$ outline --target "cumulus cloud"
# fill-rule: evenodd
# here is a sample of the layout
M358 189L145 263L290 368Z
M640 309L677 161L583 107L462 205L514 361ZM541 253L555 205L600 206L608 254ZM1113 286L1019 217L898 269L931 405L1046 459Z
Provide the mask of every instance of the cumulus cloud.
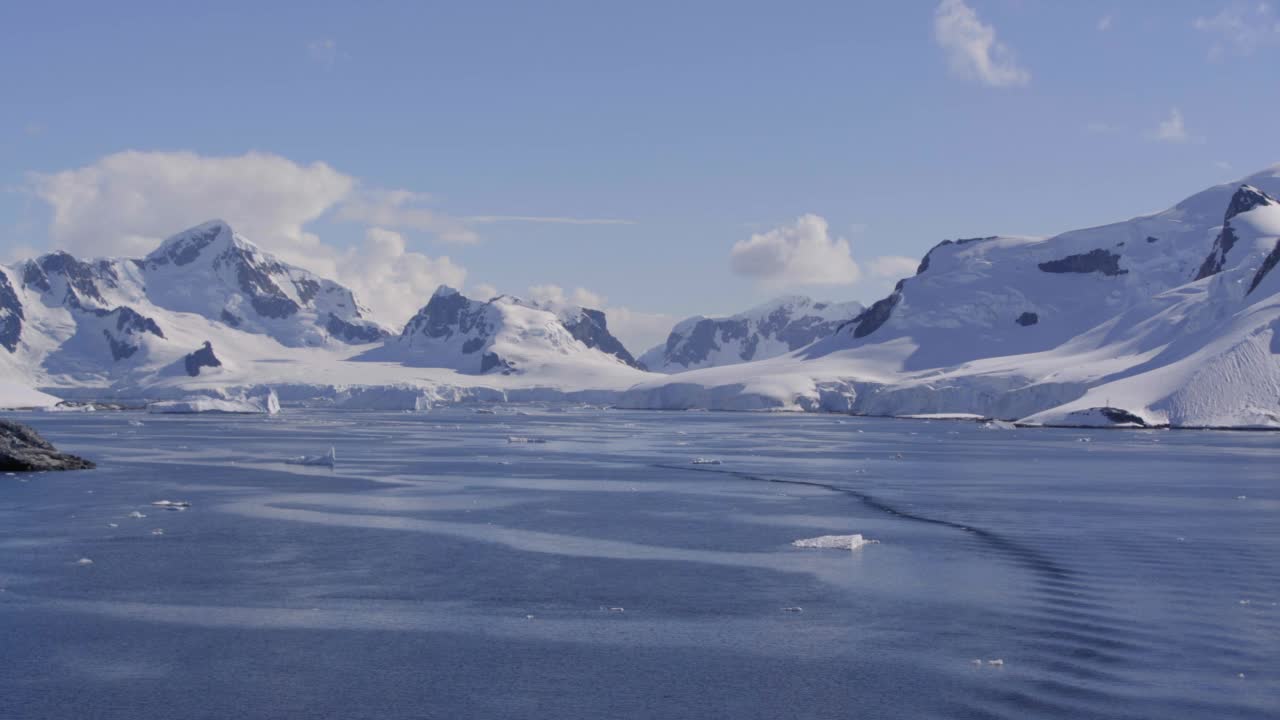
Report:
M397 328L404 324L430 297L441 283L459 288L464 284L467 271L446 256L435 258L407 250L405 238L399 233L383 228L368 228L362 247L348 249L336 264L334 278L354 291L359 299L373 311L376 318Z
M355 180L323 163L299 164L274 154L252 153L230 157L207 157L188 152L126 152L106 156L91 165L51 174L30 175L31 188L53 210L49 236L54 246L83 255L142 255L153 249L162 239L178 231L216 217L226 220L246 235L283 254L302 256L319 245L319 239L302 228L347 195L355 185Z
M946 54L949 66L953 74L994 87L1002 87L1026 85L1030 80L1030 73L1018 65L1013 53L1007 46L997 40L995 29L981 21L974 10L962 0L942 0L936 8L934 16L934 39Z
M338 211L341 218L399 230L414 230L430 232L440 241L457 244L473 244L479 242L479 236L462 221L426 206L431 202L431 195L403 190L372 190L355 193Z
M831 236L827 220L811 213L798 218L794 223L752 235L749 239L736 242L730 253L731 268L735 273L755 278L766 285L776 287L810 285L838 285L855 283L862 273L851 255L851 249L848 240Z
M920 263L918 259L902 256L882 256L871 259L867 264L871 273L875 276L894 280L909 276L914 275Z
M528 294L530 300L549 307L556 308L573 305L596 309L604 307L606 300L604 296L581 287L577 288L570 293L560 286L552 284L530 286Z
M1230 4L1214 16L1196 18L1191 25L1196 29L1213 37L1213 42L1208 53L1212 59L1219 59L1228 52L1240 55L1248 55L1265 46L1280 43L1280 19L1268 2L1246 2L1238 1Z
M1190 138L1184 123L1182 114L1178 108L1172 108L1169 116L1158 124L1149 134L1152 139L1163 142L1174 143L1186 143Z

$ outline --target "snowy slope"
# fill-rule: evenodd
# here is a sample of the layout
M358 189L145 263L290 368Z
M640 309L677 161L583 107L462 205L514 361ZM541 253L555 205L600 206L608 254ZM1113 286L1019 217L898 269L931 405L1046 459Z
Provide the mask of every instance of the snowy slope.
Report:
M686 373L671 379L648 379L627 394L622 404L634 407L718 407L730 409L828 409L883 414L962 412L1057 424L1113 424L1126 415L1150 424L1280 427L1280 292L1279 265L1280 207L1271 194L1280 191L1278 167L1234 185L1210 188L1161 213L1048 238L993 237L943 243L929 252L916 274L836 334L801 351L762 362Z
M835 303L818 302L803 296L787 296L732 316L715 318L696 316L678 323L671 332L665 344L652 348L641 357L640 362L646 369L657 372L674 373L694 369L735 364L770 358L805 347L819 339L832 335L840 326L858 315L864 308L857 302Z
M52 407L60 402L59 398L30 388L24 385L7 380L0 380L0 409L32 408L41 407Z

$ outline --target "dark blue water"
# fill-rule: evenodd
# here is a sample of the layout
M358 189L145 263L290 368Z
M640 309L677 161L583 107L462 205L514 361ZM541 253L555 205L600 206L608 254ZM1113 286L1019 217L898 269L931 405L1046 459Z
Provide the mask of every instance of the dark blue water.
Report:
M778 415L529 410L482 415L459 409L420 414L289 413L277 418L153 417L127 414L21 415L59 445L100 461L99 471L0 478L0 718L736 718L1276 718L1280 704L1280 435L1259 433L984 430L976 424ZM795 539L854 532L881 541L854 552L793 548ZM337 470L284 465L284 457L319 453L337 447ZM184 512L151 505L161 499L190 501ZM691 465L694 456L721 459L722 465ZM511 435L548 442L511 444Z

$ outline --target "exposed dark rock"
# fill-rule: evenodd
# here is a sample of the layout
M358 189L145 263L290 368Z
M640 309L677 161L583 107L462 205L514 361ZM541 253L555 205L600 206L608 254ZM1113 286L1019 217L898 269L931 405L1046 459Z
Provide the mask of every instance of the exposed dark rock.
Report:
M1146 427L1147 423L1140 417L1126 410L1120 408L1108 407L1103 407L1098 409L1107 419L1116 424L1133 424L1142 427Z
M504 359L494 353L490 352L483 355L481 363L481 375L495 369L500 369L505 373L515 369Z
M23 284L29 288L34 288L43 293L50 291L52 287L47 276L36 261L29 261L25 264L23 278Z
M956 240L944 239L928 251L922 259L917 268L916 275L922 274L930 267L930 259L933 252L943 247L954 245L958 246L982 241L993 240L999 236L985 236L983 237L962 238Z
M18 297L5 272L0 271L0 346L4 348L11 353L16 351L19 341L25 316L24 310Z
M475 332L478 336L487 337L492 334L493 330L486 316L486 304L475 303L451 288L441 288L433 296L425 307L407 323L401 335L402 338L411 338L417 335L438 339L451 337L455 332L466 333Z
M1276 204L1276 201L1264 192L1249 185L1243 185L1233 194L1224 217L1224 223L1229 221L1238 215L1264 205Z
M224 230L230 233L230 228L224 224L216 221L207 224L199 230L191 231L180 240L169 245L163 255L155 255L149 258L155 265L163 265L171 262L177 266L187 265L198 259L204 249L216 241L219 236Z
M387 333L380 327L375 324L366 322L355 323L346 321L331 313L325 328L331 336L350 344L362 344L375 342L386 337Z
M103 334L109 345L113 360L118 361L124 360L130 358L140 349L139 346L128 342L113 335L109 331L104 329Z
M1280 261L1280 241L1277 241L1276 245L1270 253L1266 257L1253 278L1249 289L1246 295L1255 290L1265 277Z
M483 348L486 342L486 338L473 338L464 342L461 349L464 354L471 354L478 351Z
M1030 326L1038 323L1038 314L1033 312L1023 312L1016 320L1017 323L1022 326Z
M881 327L891 316L893 310L901 299L901 291L902 283L900 282L891 295L876 302L849 323L854 324L853 335L856 338L866 337Z
M583 308L576 318L568 320L562 318L561 322L574 338L593 348L614 356L631 366L636 366L636 360L620 341L608 331L606 314L599 310Z
M210 341L206 341L200 349L188 354L184 358L184 363L185 369L188 375L194 377L198 376L202 368L214 368L221 367L223 363L216 357Z
M1050 273L1099 273L1109 276L1115 276L1127 274L1129 270L1121 269L1119 265L1120 255L1099 248L1086 253L1072 255L1056 260L1039 263L1038 267L1042 271Z
M1194 279L1199 280L1221 272L1225 264L1227 254L1233 247L1238 239L1232 227L1227 223L1223 228L1215 240L1211 253L1204 260Z
M234 328L238 328L242 324L242 319L225 309L222 309L220 317L222 322Z
M1153 243L1158 242L1158 238L1157 238L1153 236L1149 236L1145 239L1147 243Z
M1262 191L1247 185L1242 185L1233 195L1225 214L1222 230L1215 240L1210 253L1203 262L1194 279L1199 280L1221 272L1225 265L1227 256L1239 239L1230 221L1238 215L1261 206L1275 204L1275 200Z
M78 260L69 254L59 251L41 257L38 261L40 268L46 276L46 284L49 275L60 275L65 278L69 289L80 298L89 298L101 303L106 302L99 290L95 281L97 274L92 265Z
M96 467L93 462L73 455L61 453L31 428L12 421L0 419L0 471L7 472L44 471L90 469Z

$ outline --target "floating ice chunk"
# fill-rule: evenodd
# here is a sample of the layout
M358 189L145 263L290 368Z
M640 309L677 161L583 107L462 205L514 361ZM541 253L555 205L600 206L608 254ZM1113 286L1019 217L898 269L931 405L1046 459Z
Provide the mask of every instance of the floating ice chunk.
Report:
M722 461L718 459L701 457L696 457L692 459L691 463L695 465L721 465Z
M155 402L147 406L148 412L154 414L190 414L203 413L226 414L260 414L275 415L280 412L279 398L273 389L260 396L247 396L228 399L212 397L195 397L184 400Z
M490 415L495 415L497 414L495 410L482 408L478 408L473 410L473 414Z
M782 608L782 612L793 613L802 613L804 608L796 606L791 607L786 607Z
M996 658L998 659L990 659L986 661L987 666L992 666L1003 667L1004 663L1003 659Z
M981 427L988 430L1011 430L1016 429L1016 425L1011 422L994 419L984 423Z
M118 523L108 523L108 527L111 528L117 528L119 527Z
M164 535L165 531L161 528L156 528L151 531L152 536L157 536Z
M76 565L83 566L92 565L94 561L91 559L86 557L82 557L75 562Z
M1244 495L1239 495L1234 499L1241 500L1246 500L1248 496Z
M160 507L170 511L183 511L190 507L191 503L187 501L156 500L151 503L152 506Z
M128 423L130 426L137 427L141 427L145 425L142 421L134 419L135 420L129 420Z
M507 439L510 444L546 444L547 440L540 438L534 438L518 436L509 436Z
M288 464L308 466L324 466L332 468L336 466L336 449L332 447L325 454L314 456L301 456L290 458L284 461Z
M860 533L850 535L831 535L793 541L792 546L800 548L838 549L854 551L868 544L876 544L880 541L864 538Z
M129 513L128 518L139 519L147 517L146 515L138 511L133 511Z
M983 660L979 658L974 658L976 659L971 660L971 664L975 665L976 666L980 666L983 664Z

